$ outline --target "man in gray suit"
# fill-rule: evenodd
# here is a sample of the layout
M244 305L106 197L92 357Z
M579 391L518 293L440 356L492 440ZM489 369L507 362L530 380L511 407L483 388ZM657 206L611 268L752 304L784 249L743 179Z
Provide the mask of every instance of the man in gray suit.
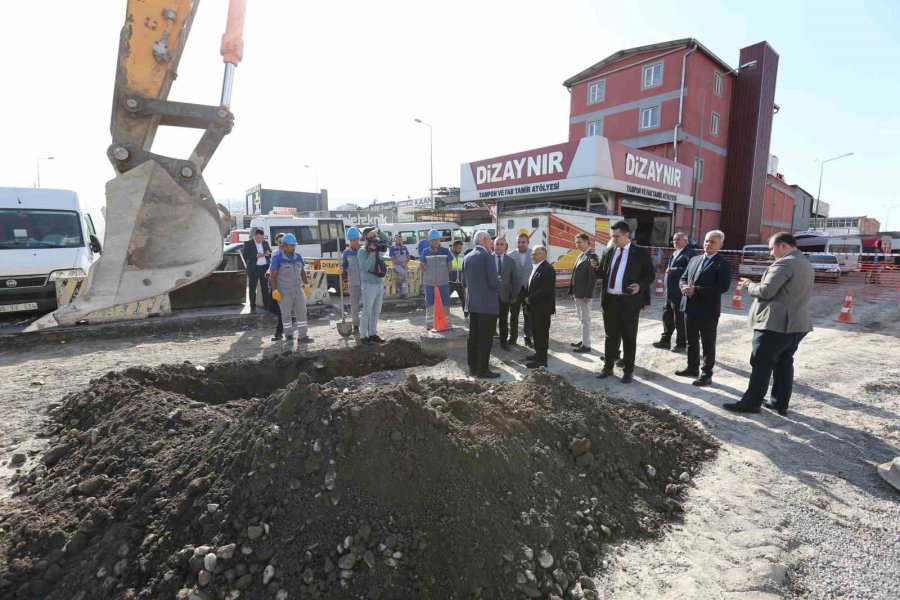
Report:
M497 264L492 255L493 244L488 232L479 229L474 235L475 248L464 258L462 273L463 282L467 290L465 311L469 313L469 330L467 344L467 357L470 375L483 378L497 378L501 374L489 370L490 353L499 310L499 298L500 280L497 269Z
M511 302L510 309L510 332L508 344L515 345L518 337L518 325L519 315L526 292L526 287L531 275L533 266L529 244L529 236L521 232L517 237L517 248L507 255L513 259L517 267L517 272L520 288L516 299ZM533 348L532 339L530 314L525 312L523 316L523 326L525 345Z
M509 350L508 342L510 337L509 319L511 303L517 300L521 285L518 279L518 270L515 261L507 255L508 244L505 236L495 237L493 259L497 266L501 284L499 292L499 317L498 321L500 346L505 351Z
M797 250L794 236L784 232L773 235L767 243L775 262L768 267L759 284L744 278L739 280L739 286L747 290L754 299L749 316L753 334L751 361L752 370L747 390L739 402L723 404L726 410L744 413L759 413L772 378L772 402L765 402L765 406L784 416L787 412L792 392L793 378L793 358L801 341L812 328L809 304L814 282L814 270L807 257Z

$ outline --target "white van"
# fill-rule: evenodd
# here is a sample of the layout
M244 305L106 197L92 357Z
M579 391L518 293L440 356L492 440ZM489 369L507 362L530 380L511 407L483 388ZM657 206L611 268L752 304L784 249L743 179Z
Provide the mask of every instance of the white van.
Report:
M72 277L85 276L101 251L101 245L93 217L82 208L78 196L74 191L39 188L0 188L0 314L30 311L51 311L57 308L55 285L56 280Z
M338 258L346 245L344 223L342 219L312 218L297 217L290 215L263 215L252 218L250 225L250 237L257 228L264 230L265 239L271 242L278 233L294 234L298 241L297 250L303 258Z
M404 244L412 257L419 258L418 244L421 240L427 238L428 230L435 229L441 233L441 245L449 249L454 241L459 240L463 242L463 251L471 249L471 244L469 238L459 225L453 222L442 222L418 221L417 222L395 223L380 224L379 229L388 235L392 245L394 235L400 235Z

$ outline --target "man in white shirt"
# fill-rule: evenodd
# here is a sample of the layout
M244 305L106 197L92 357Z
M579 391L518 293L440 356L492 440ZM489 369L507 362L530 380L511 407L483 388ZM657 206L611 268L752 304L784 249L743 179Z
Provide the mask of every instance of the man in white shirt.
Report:
M255 315L256 309L256 296L257 284L261 288L264 301L269 298L268 281L265 276L268 269L271 253L271 249L262 229L256 229L252 239L245 242L242 251L247 272L248 290L250 313Z
M643 248L632 243L630 226L625 222L620 220L611 227L611 236L616 244L604 256L595 272L602 283L602 294L603 318L606 335L603 368L597 376L602 379L612 375L615 361L621 345L623 351L623 370L622 383L631 383L635 360L638 324L641 310L644 305L644 292L652 283L655 275L650 254Z

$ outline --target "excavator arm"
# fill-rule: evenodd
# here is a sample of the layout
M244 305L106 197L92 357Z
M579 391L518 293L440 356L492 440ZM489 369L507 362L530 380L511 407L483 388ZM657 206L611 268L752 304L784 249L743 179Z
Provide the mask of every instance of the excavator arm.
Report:
M118 175L107 183L106 232L102 255L90 269L85 287L75 300L33 323L30 329L73 324L93 312L159 295L208 276L221 262L228 210L215 202L201 174L234 121L229 109L234 70L242 57L242 37L246 0L230 0L227 25L221 48L225 68L220 105L212 106L170 101L168 95L200 0L128 0L125 22L120 37L111 120L112 143L106 153ZM153 153L151 149L159 125L203 129L202 137L188 159L174 158Z

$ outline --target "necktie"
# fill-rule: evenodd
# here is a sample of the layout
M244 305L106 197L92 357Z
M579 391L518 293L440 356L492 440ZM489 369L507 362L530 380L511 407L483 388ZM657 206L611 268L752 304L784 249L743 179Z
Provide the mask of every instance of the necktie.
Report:
M611 289L615 287L616 283L618 270L621 262L623 250L618 248L616 258L614 262L608 287Z
M502 268L502 259L499 255L497 258L497 266L498 274L501 272Z

